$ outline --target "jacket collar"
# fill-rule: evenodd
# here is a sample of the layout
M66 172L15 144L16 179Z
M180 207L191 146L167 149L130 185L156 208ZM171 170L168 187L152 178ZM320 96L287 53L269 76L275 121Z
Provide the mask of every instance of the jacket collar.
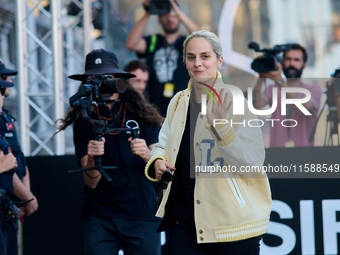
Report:
M223 83L222 78L222 76L220 72L218 70L217 73L217 77L215 82L213 86L214 87L216 87L216 85L219 85ZM191 78L188 83L188 88L186 89L186 93L189 93L189 95L191 90L193 87L193 79Z

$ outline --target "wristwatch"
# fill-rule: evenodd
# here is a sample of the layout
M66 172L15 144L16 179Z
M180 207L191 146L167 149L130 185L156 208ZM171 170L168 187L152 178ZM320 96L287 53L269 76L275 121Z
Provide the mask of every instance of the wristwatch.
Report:
M275 82L277 86L281 87L281 86L284 82L283 78L281 81L277 81Z

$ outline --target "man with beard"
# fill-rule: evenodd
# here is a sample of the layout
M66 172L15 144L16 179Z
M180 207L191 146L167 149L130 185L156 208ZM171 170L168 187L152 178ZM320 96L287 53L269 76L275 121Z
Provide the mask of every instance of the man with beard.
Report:
M149 71L149 79L146 92L149 96L150 102L156 105L162 116L165 116L168 104L173 96L179 91L186 89L190 77L182 60L184 36L179 33L179 24L182 22L190 33L200 30L200 27L194 23L191 19L182 12L177 4L172 0L170 0L171 5L171 9L170 13L164 14L160 14L158 20L164 31L164 35L156 34L143 37L143 33L150 17L149 6L151 0L144 0L144 7L147 13L138 21L132 29L127 38L126 47L131 50L136 52L140 58L146 58Z
M149 77L148 68L148 66L143 62L139 60L133 60L131 61L125 65L124 70L125 71L129 73L133 74L137 77L133 77L128 80L129 84L138 92L143 95L146 96L145 92Z
M272 113L271 120L275 119L271 123L270 147L289 147L314 146L314 139L309 142L309 137L316 122L318 110L320 106L320 101L322 92L320 87L315 84L306 84L301 81L301 77L303 70L306 66L307 58L308 58L306 50L298 44L292 44L290 50L284 52L283 56L282 65L277 62L277 70L275 71L263 73L259 73L259 78L254 89L255 101L254 106L257 110L268 104L271 106L273 101L273 88L277 88L277 93L278 97L276 110ZM306 115L294 104L287 104L286 111L286 115L281 115L281 89L286 87L303 88L309 90L311 94L311 99L305 103L301 104L313 115ZM286 98L291 100L303 98L307 95L302 93L286 93ZM265 78L271 78L275 83L262 90L262 85ZM284 74L287 79L282 79L281 75L282 69Z

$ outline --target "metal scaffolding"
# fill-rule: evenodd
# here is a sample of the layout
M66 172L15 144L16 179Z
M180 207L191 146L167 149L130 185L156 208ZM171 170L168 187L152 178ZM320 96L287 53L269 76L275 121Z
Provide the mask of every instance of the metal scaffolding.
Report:
M91 0L67 0L54 0L50 1L44 0L16 0L16 37L17 45L18 89L19 114L21 145L26 156L45 155L62 155L74 152L72 140L72 133L69 129L56 135L53 142L51 138L56 131L55 124L56 120L63 117L69 105L67 99L77 91L79 84L66 78L70 75L83 72L84 64L84 57L91 49ZM74 7L71 15L70 6Z

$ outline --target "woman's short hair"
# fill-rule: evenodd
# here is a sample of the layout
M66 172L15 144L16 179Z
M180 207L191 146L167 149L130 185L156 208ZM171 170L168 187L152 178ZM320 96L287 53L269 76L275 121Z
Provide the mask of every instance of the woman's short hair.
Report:
M217 36L213 33L209 31L204 30L200 30L192 33L189 35L188 35L183 44L183 61L185 62L186 51L186 47L189 41L194 38L203 38L207 40L211 44L212 48L216 55L218 60L222 55L222 49L220 41Z

